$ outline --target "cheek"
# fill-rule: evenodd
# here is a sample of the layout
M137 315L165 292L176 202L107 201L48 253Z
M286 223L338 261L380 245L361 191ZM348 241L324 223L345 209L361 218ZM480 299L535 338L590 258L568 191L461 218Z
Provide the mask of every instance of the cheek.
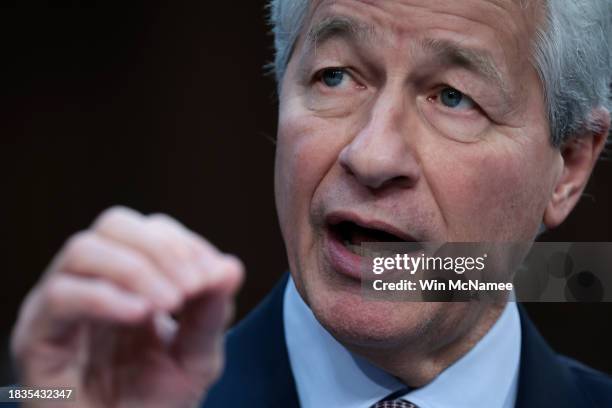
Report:
M444 159L431 173L431 184L449 230L449 238L453 241L498 241L531 240L539 225L543 211L543 192L547 189L542 184L532 163L534 158L527 155L524 150L515 146L503 148L488 146L467 146L455 149L453 159Z
M337 157L333 148L329 143L330 137L317 119L311 117L305 112L297 107L292 107L290 102L285 102L279 116L279 125L276 150L275 181L276 200L282 232L289 247L299 239L306 239L309 219L309 213L313 195L327 172L335 162Z

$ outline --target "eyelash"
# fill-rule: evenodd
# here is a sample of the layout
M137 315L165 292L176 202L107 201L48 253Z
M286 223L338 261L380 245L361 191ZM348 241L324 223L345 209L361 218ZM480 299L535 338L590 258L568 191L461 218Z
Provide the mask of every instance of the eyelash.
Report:
M325 67L318 70L314 73L313 79L316 81L320 81L322 78L323 74L327 71L339 70L340 71L346 72L346 68L345 67L335 66L331 66L329 67Z
M456 113L462 111L461 109L454 109L450 107L443 104L442 99L442 93L447 90L458 92L463 97L468 99L466 101L460 100L459 104L464 102L471 105L470 111L477 111L482 112L482 110L475 100L468 94L462 91L457 88L450 85L442 85L437 87L435 91L429 96L425 99L429 102L438 102L439 105L443 106L444 109L452 111Z
M333 66L327 67L317 70L315 73L312 80L313 83L318 83L324 86L329 89L334 88L325 84L323 81L323 76L326 72L333 71L341 71L345 75L352 81L357 84L357 88L365 88L365 86L361 85L359 81L355 77L355 76L349 67L337 66Z

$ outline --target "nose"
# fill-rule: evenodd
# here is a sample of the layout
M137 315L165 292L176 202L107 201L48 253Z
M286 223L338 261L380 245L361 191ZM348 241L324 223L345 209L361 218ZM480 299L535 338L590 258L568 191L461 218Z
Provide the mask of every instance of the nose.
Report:
M408 188L416 184L420 175L420 168L411 145L410 134L416 127L414 122L415 116L401 94L395 96L388 94L381 93L369 111L369 119L350 142L343 148L339 156L339 162L343 169L361 184L371 189L376 190L389 187Z

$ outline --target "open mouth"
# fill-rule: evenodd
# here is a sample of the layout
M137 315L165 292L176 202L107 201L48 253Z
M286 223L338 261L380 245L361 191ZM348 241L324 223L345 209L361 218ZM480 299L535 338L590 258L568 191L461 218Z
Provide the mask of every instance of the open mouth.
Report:
M394 256L400 251L410 253L415 251L412 246L420 247L424 244L407 233L391 224L381 220L370 219L366 220L353 213L343 212L335 212L327 215L325 219L327 239L325 241L326 258L332 270L360 282L369 269L367 259L384 256ZM366 245L366 243L372 244L387 243L390 245ZM408 243L408 249L403 247Z
M362 256L363 254L361 244L365 242L370 243L383 242L387 243L398 242L414 242L414 240L408 237L399 235L386 229L382 229L371 227L367 227L360 225L355 222L347 220L337 222L329 224L329 229L333 237L340 242L350 251L355 254Z

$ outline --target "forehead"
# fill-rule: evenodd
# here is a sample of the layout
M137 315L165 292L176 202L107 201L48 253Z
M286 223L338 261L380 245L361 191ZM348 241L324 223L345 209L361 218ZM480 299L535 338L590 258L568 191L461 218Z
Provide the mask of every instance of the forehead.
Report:
M516 24L521 24L521 20L529 24L535 22L534 13L542 9L545 0L312 0L309 7L310 15L327 12L350 12L351 14L370 17L374 21L384 22L385 24L392 23L391 28L399 30L408 29L409 22L419 18L436 16L440 19L463 19L476 23L481 23L498 27ZM526 27L514 27L520 29Z
M354 21L367 29L378 44L384 42L397 47L405 46L416 40L431 38L460 42L468 47L485 48L502 58L518 58L528 51L541 14L538 0L352 0L315 0L310 5L307 29L312 32L313 27L335 17L343 17Z

